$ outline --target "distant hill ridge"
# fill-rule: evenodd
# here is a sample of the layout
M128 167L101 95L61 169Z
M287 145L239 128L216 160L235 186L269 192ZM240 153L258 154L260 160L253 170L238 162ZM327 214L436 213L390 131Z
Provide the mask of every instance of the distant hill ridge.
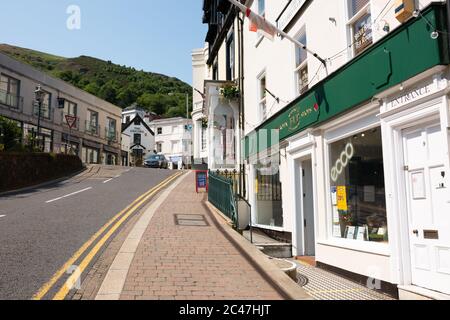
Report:
M82 56L74 58L66 58L29 49L12 46L5 44L0 44L0 52L69 83L98 97L123 108L127 107L135 103L145 109L164 117L186 116L186 94L192 95L192 87L179 79L160 74L138 70L134 68L115 64L111 62L87 56Z

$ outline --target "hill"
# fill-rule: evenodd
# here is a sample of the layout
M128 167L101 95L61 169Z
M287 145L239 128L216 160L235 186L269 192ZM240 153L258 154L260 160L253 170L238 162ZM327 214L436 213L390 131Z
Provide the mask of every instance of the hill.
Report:
M186 93L191 97L192 89L189 85L176 78L170 77L160 74L138 70L134 68L115 64L110 61L105 61L87 56L82 56L74 58L67 58L27 49L4 44L0 44L0 52L8 55L15 59L28 64L59 79L63 80L104 100L124 108L136 103L143 108L164 117L186 116Z

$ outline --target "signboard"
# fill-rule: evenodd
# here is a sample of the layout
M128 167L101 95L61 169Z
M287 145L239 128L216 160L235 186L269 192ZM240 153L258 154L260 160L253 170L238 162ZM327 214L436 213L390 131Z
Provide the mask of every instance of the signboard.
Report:
M337 206L339 211L348 211L347 194L347 190L345 186L341 186L337 187Z
M207 192L208 190L208 171L196 171L196 191L198 194L199 190L200 189L206 189Z
M298 12L306 2L306 0L291 0L285 8L280 16L277 20L277 27L282 30L284 30L289 24L296 15Z
M67 124L71 130L72 129L75 128L77 123L77 117L69 115L66 115L65 117Z

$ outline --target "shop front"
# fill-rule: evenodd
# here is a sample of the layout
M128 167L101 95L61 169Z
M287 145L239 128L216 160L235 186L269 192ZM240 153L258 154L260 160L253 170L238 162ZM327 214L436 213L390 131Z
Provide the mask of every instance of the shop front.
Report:
M119 165L119 150L116 149L106 145L104 145L103 148L104 153L103 157L104 161L103 163L106 165L110 165L114 166Z
M285 231L292 228L293 256L314 256L319 266L367 282L367 286L396 294L397 288L412 291L413 286L450 295L450 194L449 121L448 84L448 52L445 38L431 39L428 23L422 19L413 19L308 91L246 137L244 146L248 164L255 169L275 147L279 149L279 175L283 191L280 205L271 197L270 205L281 208ZM254 221L265 215L265 206L258 204L259 196L267 193L269 183L254 173L249 187L256 195L252 204ZM445 31L442 6L432 5L422 14ZM265 223L276 227L279 220L269 216ZM278 213L272 209L272 217Z
M101 162L100 156L101 144L87 140L83 140L82 152L82 156L81 158L84 164L100 164Z

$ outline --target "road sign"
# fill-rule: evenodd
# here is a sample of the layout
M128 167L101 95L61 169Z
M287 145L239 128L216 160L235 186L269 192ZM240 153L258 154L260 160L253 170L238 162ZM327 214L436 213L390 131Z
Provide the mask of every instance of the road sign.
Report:
M77 117L69 115L66 115L65 118L68 125L70 129L72 129L76 127L77 121Z

